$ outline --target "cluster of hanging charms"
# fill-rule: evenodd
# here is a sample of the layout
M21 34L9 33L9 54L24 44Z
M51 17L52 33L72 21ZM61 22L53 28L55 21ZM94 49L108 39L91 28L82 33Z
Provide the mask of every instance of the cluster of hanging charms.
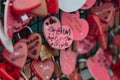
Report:
M120 49L120 0L6 0L2 0L0 3L0 45L0 79L7 80L120 80L120 53L119 55ZM4 14L4 18L3 15L1 15Z

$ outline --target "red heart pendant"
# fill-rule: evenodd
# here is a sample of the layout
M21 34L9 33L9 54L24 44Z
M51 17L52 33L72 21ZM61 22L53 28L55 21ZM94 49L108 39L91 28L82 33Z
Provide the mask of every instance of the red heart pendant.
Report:
M89 14L91 15L88 15L87 19L90 24L88 25L93 26L95 26L93 27L97 30L93 33L96 33L94 35L98 38L100 45L103 49L106 49L107 48L108 36L107 37L108 34L106 30L106 25L102 23L101 22L98 16L94 14Z
M53 72L54 72L54 65L52 61L48 59L44 61L42 61L36 60L32 61L31 65L31 69L34 74L41 80L50 80L51 77Z
M52 48L59 49L64 49L68 47L72 44L73 39L73 35L72 31L70 27L66 25L61 26L60 23L60 22L56 17L50 16L52 17L48 17L44 22L43 27L44 34L47 41Z
M53 14L59 13L57 12L59 11L58 4L58 0L44 0L46 1L48 13Z
M32 18L31 14L30 16L29 14L30 17L27 16L29 15L17 15L12 12L10 4L11 4L11 0L7 0L6 3L5 10L4 23L4 27L5 35L10 39L12 39L14 32L17 32L24 28L25 24L26 26Z
M71 28L73 32L73 36L74 40L82 40L87 36L89 29L89 27L87 21L84 19L80 19L79 11L76 11L76 12L72 14L72 13L63 12L62 15L62 25L69 25Z
M20 78L20 76L19 69L8 64L2 63L0 63L0 78L3 78L5 80L16 80Z
M93 9L92 7L92 13L94 13L99 16L101 20L105 22L109 25L111 24L114 19L115 11L114 7L112 3L107 2L103 4L104 5L94 7Z
M40 55L40 51L42 42L42 39L39 33L33 33L26 39L20 39L21 42L25 42L27 44L28 48L28 57L32 58L33 59L38 59L39 55Z
M113 39L113 43L117 46L120 47L120 35L116 35Z
M69 49L67 50L61 50L60 57L60 61L62 72L67 75L69 75L74 71L76 63L76 56L74 52L73 52ZM68 65L69 65L69 66L68 67Z
M82 80L82 79L81 75L77 72L73 72L70 76L70 80Z
M41 5L41 0L27 0L29 1L25 0L26 1L22 0L14 0L12 4L12 11L17 14L23 14L27 12L29 12L38 7Z
M117 77L120 78L120 60L118 61L114 64L112 66L112 70Z
M14 46L14 52L12 53L8 52L5 48L2 53L3 58L11 64L17 67L22 69L23 68L27 58L27 54L28 50L27 49L27 45L25 43L18 41L20 42L17 42Z

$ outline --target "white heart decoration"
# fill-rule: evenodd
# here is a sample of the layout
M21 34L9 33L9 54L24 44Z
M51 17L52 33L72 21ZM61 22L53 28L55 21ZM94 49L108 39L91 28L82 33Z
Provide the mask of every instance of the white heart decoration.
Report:
M58 0L59 8L64 11L67 12L71 12L75 11L79 9L85 4L87 0Z

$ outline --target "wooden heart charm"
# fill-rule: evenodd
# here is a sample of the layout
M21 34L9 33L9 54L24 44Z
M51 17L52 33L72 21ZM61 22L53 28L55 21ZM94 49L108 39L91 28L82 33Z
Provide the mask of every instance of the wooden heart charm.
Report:
M85 4L80 8L82 9L86 9L93 8L91 7L95 4L96 0L87 0Z
M88 22L84 19L80 19L79 11L75 11L77 12L71 13L63 12L62 15L62 25L69 25L71 28L73 32L73 36L74 40L82 40L87 36L89 29Z
M26 1L22 0L14 0L12 4L12 11L17 14L23 14L29 12L34 9L40 6L41 4L41 0L27 0L29 1L25 0Z
M6 3L5 10L4 23L4 27L5 35L10 39L12 39L14 32L17 32L24 28L25 24L26 26L32 18L31 14L30 16L29 14L30 17L27 16L29 15L17 15L12 12L10 4L11 4L11 0L7 0ZM16 0L18 1L20 0Z
M94 6L96 7L92 8L92 11L91 9L92 13L94 13L99 16L100 19L105 22L109 25L111 24L111 23L114 19L115 10L113 4L108 2L104 3L104 4L100 6Z
M95 79L96 80L104 80L102 79L107 80L111 80L111 79L110 75L108 71L105 67L101 67L98 63L96 63L93 61L92 60L90 57L87 61L87 65L90 72Z
M41 80L50 80L51 77L54 71L54 65L52 61L48 59L44 61L42 61L36 60L32 61L31 65L31 69L34 74Z
M88 52L95 46L96 42L96 41L95 37L94 37L90 35L88 35L85 39L78 41L76 41L76 49L79 54L84 54Z
M87 0L58 0L59 6L60 9L66 12L71 12L75 11L79 9L84 5Z
M108 34L106 30L106 25L102 23L97 15L93 14L89 14L87 18L89 23L90 23L90 26L94 26L93 29L93 31L95 27L96 31L94 32L93 32L95 37L98 39L100 46L104 49L108 48L107 47L108 39Z
M27 51L28 53L27 45L25 43L18 41L20 42L17 42L14 46L14 52L12 53L8 52L5 48L2 53L3 58L11 64L17 67L22 69L23 68L27 58Z
M61 50L60 57L60 63L62 72L66 75L69 75L74 71L76 63L76 56L74 52L72 52L70 48L67 50ZM69 65L69 66L68 67L68 65Z
M99 65L102 66L106 68L109 68L111 66L112 62L112 54L111 56L110 52L106 51L104 51L101 47L97 52L95 56L93 57L92 58L92 59L94 62L95 63L101 64Z
M28 47L28 57L32 58L33 59L38 59L38 58L40 54L41 46L42 43L42 39L39 33L33 33L26 39L20 39L20 41L26 43Z
M44 35L48 43L52 48L59 49L64 49L68 47L72 44L73 39L73 35L72 31L70 27L66 25L61 26L60 23L60 21L55 17L51 17L53 16L49 17L44 21L43 27Z

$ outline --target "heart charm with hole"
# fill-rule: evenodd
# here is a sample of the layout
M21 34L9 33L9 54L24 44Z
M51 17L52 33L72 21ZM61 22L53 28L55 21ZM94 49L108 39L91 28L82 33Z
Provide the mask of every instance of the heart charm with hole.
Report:
M61 50L60 56L60 60L61 68L62 72L66 75L69 75L74 71L76 63L76 56L74 52L70 50L72 49L68 48L68 50Z
M26 43L20 42L21 41L17 42L14 46L14 52L12 53L9 52L5 49L3 50L2 55L5 60L11 64L17 67L22 69L23 68L27 58L28 49Z
M30 66L33 73L41 80L50 80L51 77L54 71L54 65L52 61L48 59L44 61L42 61L36 60L32 61L31 66Z
M33 33L26 39L20 39L20 41L26 43L28 47L28 57L29 57L33 59L38 59L38 58L40 54L41 47L42 43L42 39L40 34L38 33Z
M68 47L72 44L73 39L73 35L72 30L69 26L65 25L61 26L60 23L60 22L56 17L51 16L49 17L44 21L43 26L44 35L48 43L52 48L59 49L64 49Z
M62 25L69 25L71 28L73 32L73 36L74 40L82 40L87 36L89 29L88 22L84 19L80 19L80 16L79 11L75 11L77 12L71 13L63 12L62 15Z
M114 7L112 3L107 2L105 3L104 4L100 6L94 6L96 7L92 8L92 11L91 9L92 13L94 13L99 16L100 19L104 22L106 22L109 26L111 24L114 19L115 11Z
M17 14L23 14L29 12L33 10L41 5L41 0L28 0L30 1L24 0L26 1L22 0L14 0L12 4L12 11Z

